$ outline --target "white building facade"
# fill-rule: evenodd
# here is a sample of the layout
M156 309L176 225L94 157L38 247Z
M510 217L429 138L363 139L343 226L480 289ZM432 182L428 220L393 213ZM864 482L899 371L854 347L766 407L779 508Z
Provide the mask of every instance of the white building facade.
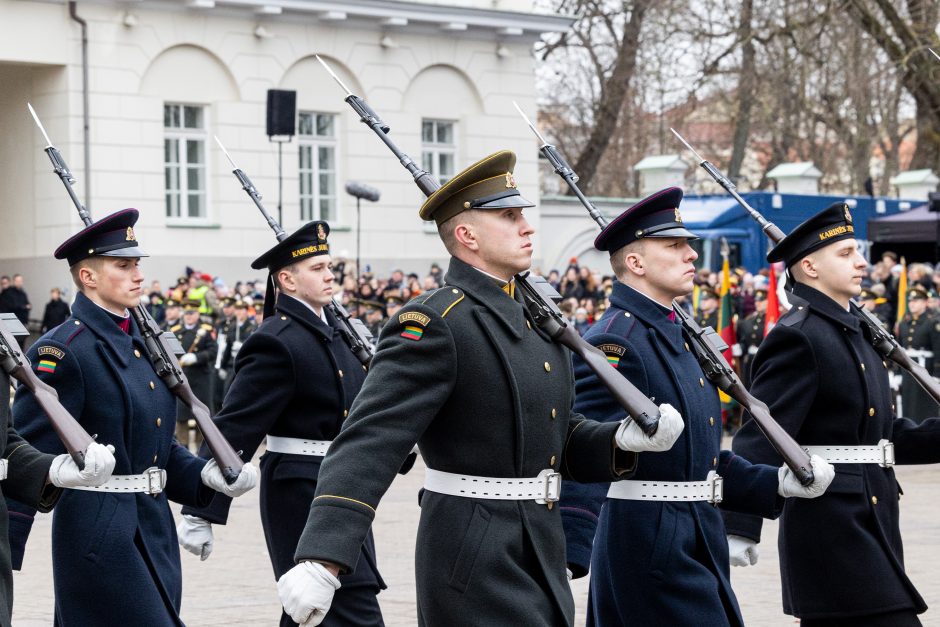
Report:
M297 134L283 149L282 223L288 233L313 218L329 220L333 253L355 259L357 235L361 235L361 263L382 274L395 268L422 273L447 257L433 227L422 223L416 214L423 197L407 172L342 99L346 96L313 56L321 55L354 93L363 97L388 124L398 146L442 181L486 154L507 147L519 156L515 177L525 196L538 201L537 154L531 133L511 106L514 99L535 118L533 44L542 33L563 31L572 23L569 17L533 12L531 3L518 0L395 1L391 0L188 0L55 2L0 0L0 163L5 189L0 198L0 274L23 273L35 308L51 286L70 287L64 262L52 259L53 249L82 225L43 151L45 143L25 107L31 101L77 179L76 190L95 218L128 206L141 210L137 233L151 257L142 265L148 277L170 282L188 266L233 281L262 275L248 268L249 261L274 244L273 234L242 189L212 137L217 136L261 192L268 212L278 217L278 147L265 132L267 90L278 89L297 91ZM356 203L343 189L351 179L380 189L379 202L362 204L361 233L356 232ZM87 64L83 63L82 24L87 23ZM529 215L538 230L539 211Z

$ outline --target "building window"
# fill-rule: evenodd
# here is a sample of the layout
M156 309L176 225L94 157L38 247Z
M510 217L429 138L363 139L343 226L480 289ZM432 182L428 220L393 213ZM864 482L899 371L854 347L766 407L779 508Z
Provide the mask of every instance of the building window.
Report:
M207 217L206 178L206 114L203 106L168 103L164 105L164 129L165 191L166 213L168 218L188 220L203 220Z
M300 201L300 217L302 221L321 220L335 220L337 216L337 208L336 131L336 116L332 114L309 112L300 112L298 120L299 157Z
M455 156L456 152L455 139L455 122L449 121L424 119L422 123L422 167L438 180L442 185L455 175Z

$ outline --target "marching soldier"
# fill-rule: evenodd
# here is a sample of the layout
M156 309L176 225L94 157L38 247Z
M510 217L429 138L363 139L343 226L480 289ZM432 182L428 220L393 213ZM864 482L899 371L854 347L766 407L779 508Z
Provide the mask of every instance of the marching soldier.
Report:
M170 298L165 301L165 308L164 312L165 320L161 327L164 331L168 331L180 324L181 314L180 302L172 298Z
M327 238L330 229L326 222L310 222L262 255L251 265L255 269L267 268L280 293L269 290L265 302L273 305L257 332L250 333L246 307L241 303L235 311L242 323L230 330L236 334L229 346L237 355L232 386L215 421L234 447L250 458L267 435L267 450L261 461L261 520L276 579L294 567L293 557L317 486L318 470L328 447L338 432L364 380L366 372L343 338L339 323L326 308L332 298L334 280ZM354 573L340 577L341 586L326 625L383 625L377 594L386 587L377 569L374 544L370 532L356 557L359 566ZM226 524L231 500L219 495L208 508L186 508L178 530L181 546L206 560L213 547L212 523ZM279 623L284 627L297 624L284 612Z
M923 366L934 377L940 376L940 335L940 319L930 315L927 306L929 296L927 290L918 285L911 288L908 292L907 313L899 324L898 340L912 358ZM901 415L919 423L930 417L940 415L940 406L906 371L902 371L901 388Z
M867 264L857 249L853 221L847 205L838 202L799 225L767 254L770 262L785 261L794 288L788 297L792 305L764 340L753 363L751 392L769 404L773 416L800 444L835 464L837 474L826 494L813 501L789 501L783 509L778 536L784 612L800 618L802 627L849 625L856 627L901 627L921 625L917 617L927 606L905 573L899 523L899 489L892 464L920 464L940 461L940 419L927 420L920 425L894 415L888 380L888 365L872 346L866 327L849 311L850 299L858 295ZM726 514L727 530L738 549L739 566L756 563L761 520L738 514ZM760 434L754 420L748 420L733 440L734 451L758 462L779 463L780 457Z
M223 399L230 387L233 379L231 375L235 360L243 344L252 333L259 327L248 315L248 304L241 300L237 300L233 306L234 314L233 319L226 329L225 344L220 363L219 376L224 382Z
M859 305L871 313L877 318L885 328L891 331L892 327L887 316L890 310L890 305L885 298L879 298L877 294L870 288L863 288L858 298Z
M173 418L177 401L153 369L140 334L128 311L140 302L142 277L138 260L146 254L140 249L133 229L139 212L128 208L105 217L72 236L55 251L56 259L67 259L78 291L69 320L34 343L28 353L39 377L55 389L64 407L91 433L115 447L115 475L99 487L64 491L54 512L52 530L52 558L55 599L55 625L64 627L108 624L176 627L181 624L179 616L182 587L179 554L168 499L191 505L206 505L216 490L236 497L255 485L258 470L247 463L233 485L227 485L216 463L196 458L174 440ZM63 447L29 389L18 389L12 411L21 435L40 450L59 454ZM15 554L22 555L34 510L17 505L10 540Z
M693 290L695 252L687 241L697 237L683 225L679 208L683 190L670 187L641 201L610 222L595 241L596 249L609 252L616 279L606 314L585 334L585 339L606 353L612 365L649 397L682 409L686 429L669 451L640 455L634 478L609 484L565 484L561 508L566 531L568 565L576 578L591 573L588 625L743 625L742 617L730 581L727 537L718 507L773 518L778 516L784 497L815 497L823 492L832 476L832 467L818 459L812 462L818 481L804 489L786 467L756 465L721 448L720 401L716 390L706 378L672 309L672 300ZM587 417L605 421L620 421L625 413L593 372L576 358L576 409Z
M767 295L767 289L755 289L754 294L754 301L755 311L739 322L737 329L737 339L741 350L740 361L741 380L747 388L750 382L750 366L764 337L764 333L766 321Z
M681 416L664 404L656 436L647 439L634 422L599 424L572 413L570 354L541 333L523 305L513 277L530 266L532 228L521 212L532 205L518 193L512 173L516 155L502 150L460 172L428 198L419 212L424 220L434 219L451 259L444 286L413 299L386 325L362 392L323 463L308 520L294 558L299 563L277 582L283 606L298 622L320 623L340 582L334 575L364 568L359 553L381 497L416 441L428 466L417 542L416 569L419 624L451 626L525 624L532 626L572 625L574 606L565 571L564 538L558 508L554 508L561 475L586 481L618 479L631 473L637 458L624 450L668 449L680 433Z
M709 326L719 332L718 325L718 296L712 287L705 286L700 290L699 313L696 319L697 323L704 328Z
M212 404L212 378L214 374L214 364L217 353L217 343L213 336L214 331L212 325L200 321L200 301L188 300L183 303L183 315L182 322L168 329L180 340L184 353L178 358L180 363L196 397L211 408ZM176 437L186 447L190 447L190 432L195 430L195 441L194 445L197 449L202 443L202 434L196 428L196 422L190 409L180 401L176 418Z

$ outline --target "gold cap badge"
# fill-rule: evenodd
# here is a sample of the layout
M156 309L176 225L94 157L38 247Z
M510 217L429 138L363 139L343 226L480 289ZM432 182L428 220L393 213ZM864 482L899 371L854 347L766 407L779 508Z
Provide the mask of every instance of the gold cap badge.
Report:
M675 221L679 223L683 222L681 215L678 208L675 208Z
M132 227L127 227L126 234L126 241L136 241L136 239L134 231Z
M852 222L852 218L851 213L850 213L848 204L844 204L843 206L844 214L846 221L850 223Z
M506 178L506 188L511 188L515 189L517 186L512 172L506 172L505 176Z

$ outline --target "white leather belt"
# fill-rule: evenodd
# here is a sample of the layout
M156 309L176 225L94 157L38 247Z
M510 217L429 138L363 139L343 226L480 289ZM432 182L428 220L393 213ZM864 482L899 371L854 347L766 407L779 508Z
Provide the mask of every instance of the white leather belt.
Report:
M822 445L818 446L808 446L802 447L811 455L818 455L830 463L870 463L877 464L883 467L892 467L895 463L894 444L883 438L875 445L843 446Z
M332 441L311 440L295 438L267 435L267 450L272 452L303 455L324 457Z
M5 480L8 475L8 467L9 463L7 459L0 459L0 480Z
M710 471L705 481L689 482L675 482L628 480L611 482L607 497L612 499L654 501L705 501L717 505L723 500L723 478L714 471Z
M152 495L156 495L162 492L166 485L166 471L152 466L139 475L114 475L104 484L100 486L85 486L70 488L77 490L104 492L135 493L144 493Z
M542 470L536 478L498 478L455 474L427 468L424 486L426 490L442 494L468 498L506 500L533 500L541 504L552 503L559 500L561 487L561 474L551 469Z

